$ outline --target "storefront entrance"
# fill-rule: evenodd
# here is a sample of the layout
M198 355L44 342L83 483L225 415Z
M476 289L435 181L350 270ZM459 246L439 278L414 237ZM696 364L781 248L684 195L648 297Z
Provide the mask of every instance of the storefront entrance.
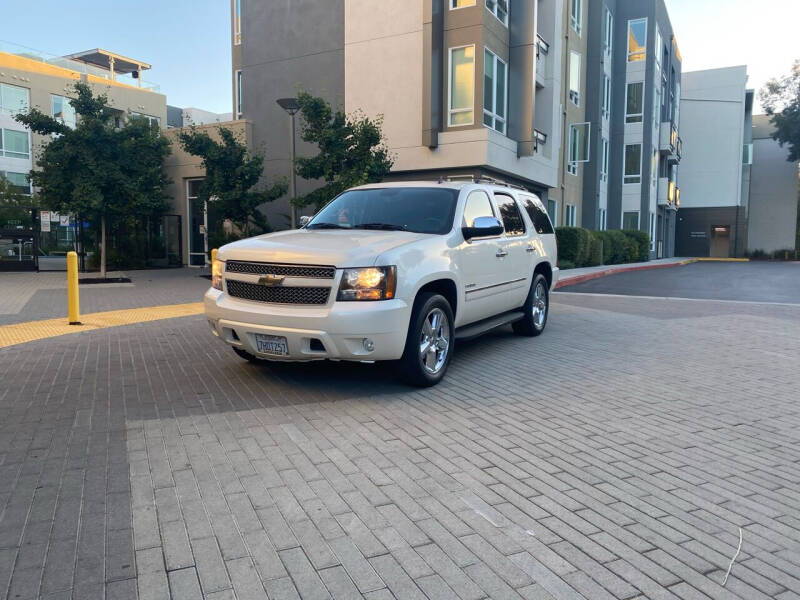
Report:
M36 234L37 212L33 207L9 206L0 206L0 271L35 271L37 267L38 239Z

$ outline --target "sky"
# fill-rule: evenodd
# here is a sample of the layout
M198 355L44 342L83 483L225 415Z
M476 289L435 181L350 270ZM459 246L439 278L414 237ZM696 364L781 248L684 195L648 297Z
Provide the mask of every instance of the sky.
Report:
M195 107L216 112L231 112L230 19L228 0L74 0L0 0L0 41L15 43L53 54L62 55L98 47L153 64L153 69L143 75L145 79L159 84L169 104L182 107ZM800 19L800 0L665 0L683 58L683 71L747 64L749 76L748 86L759 90L769 78L788 74L792 61L800 58L800 38L796 32Z

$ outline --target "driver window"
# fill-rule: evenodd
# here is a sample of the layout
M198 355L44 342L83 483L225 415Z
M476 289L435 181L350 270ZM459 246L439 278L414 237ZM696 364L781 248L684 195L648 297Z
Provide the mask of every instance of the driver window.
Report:
M493 217L495 216L489 196L482 190L477 190L470 193L465 203L463 225L470 228L473 224L475 219L479 217Z

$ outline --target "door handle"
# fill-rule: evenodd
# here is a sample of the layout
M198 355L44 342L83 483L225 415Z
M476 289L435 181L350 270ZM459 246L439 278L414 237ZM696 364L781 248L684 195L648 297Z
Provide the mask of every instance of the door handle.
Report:
M531 253L536 253L537 251L536 247L534 246L529 246L526 248L526 252Z
M504 257L508 255L508 252L505 250L501 248L502 249L498 249L496 253L496 257L500 258Z

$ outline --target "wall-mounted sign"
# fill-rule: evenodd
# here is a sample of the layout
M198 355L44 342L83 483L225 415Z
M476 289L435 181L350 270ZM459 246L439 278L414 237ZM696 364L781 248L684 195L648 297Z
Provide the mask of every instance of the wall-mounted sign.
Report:
M59 225L64 227L69 226L69 215L60 215L59 221Z
M42 232L51 232L50 225L50 211L41 211L40 216L40 224Z
M690 237L693 238L705 238L707 234L703 231L692 231L694 232L690 232Z
M52 211L50 213L50 221L53 222L59 222L60 217L59 213Z

